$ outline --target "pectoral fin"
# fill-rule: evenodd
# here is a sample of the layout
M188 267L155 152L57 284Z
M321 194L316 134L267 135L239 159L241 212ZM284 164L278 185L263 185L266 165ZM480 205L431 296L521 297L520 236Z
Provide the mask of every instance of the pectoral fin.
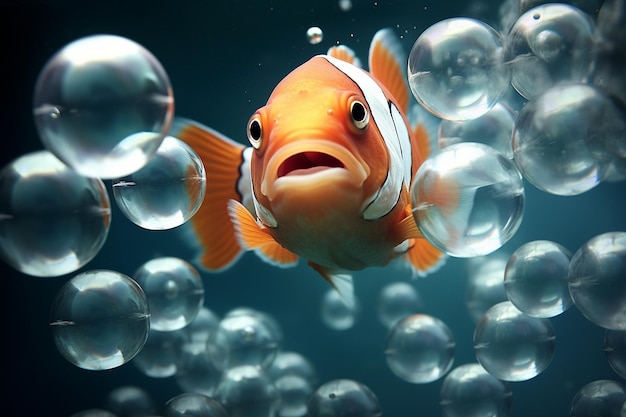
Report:
M289 267L294 266L298 261L298 256L292 252L286 249L277 242L270 233L268 228L259 224L249 211L239 202L235 200L230 200L227 205L229 214L234 225L237 238L242 248L255 251L263 260L273 265L281 267Z
M403 255L403 260L411 269L414 274L421 276L431 273L440 268L445 263L446 255L434 246L421 234L413 217L410 206L405 209L406 216L403 220L399 222L395 229L396 234L403 243L397 246L400 248L408 248Z

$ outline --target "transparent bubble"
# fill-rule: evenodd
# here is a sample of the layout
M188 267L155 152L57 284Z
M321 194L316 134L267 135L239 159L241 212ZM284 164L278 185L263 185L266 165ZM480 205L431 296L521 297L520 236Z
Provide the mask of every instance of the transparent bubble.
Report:
M187 326L182 329L186 336L186 346L188 349L204 351L212 331L219 325L220 319L213 311L203 306Z
M514 87L523 97L530 99L556 84L582 81L587 73L592 57L591 53L594 28L593 20L586 14L577 8L566 4L544 4L531 9L520 16L511 29L506 39L507 49L511 62L511 82Z
M58 276L73 272L91 261L101 248L107 237L111 219L110 204L106 188L100 179L83 178L62 163L48 151L37 151L17 158L0 171L0 255L9 265L25 274L42 277Z
M359 303L355 296L355 302L353 306L347 305L336 290L330 288L325 294L322 300L321 307L321 318L325 325L334 330L347 330L353 326L359 313Z
M190 219L201 206L205 194L206 178L205 168L200 158L188 145L173 137L168 136L163 141L156 153L144 167L130 175L112 180L113 194L118 206L124 215L134 223L143 228L151 230L161 230L170 229L181 225Z
M167 378L176 374L179 366L183 351L185 340L183 332L162 332L151 328L145 345L132 362L143 374L152 378Z
M315 368L309 360L299 353L287 351L282 351L277 354L267 372L268 376L275 381L284 376L289 375L295 375L305 379L313 386L317 384L317 374Z
M198 272L191 264L181 259L173 257L161 257L152 259L140 266L134 274L134 278L144 291L148 299L151 315L151 329L163 331L179 330L189 324L198 313L204 302L204 285Z
M626 50L626 37L624 29L624 9L623 2L619 0L603 1L598 13L596 21L597 27L594 39L592 63L586 81L603 89L622 102L626 104L626 79L623 75L624 71L624 54Z
M425 307L422 299L414 287L408 283L404 282L395 282L386 285L381 290L378 296L377 312L380 322L389 329L393 327L399 320L410 315L417 313Z
M569 272L569 289L574 303L578 309L588 320L601 327L614 330L626 330L626 269L626 232L609 232L592 238L578 249L571 260Z
M356 381L347 379L336 379L328 382L319 387L312 396L308 404L308 417L377 417L382 416L381 408L378 400L375 394L365 385Z
M614 416L616 417L625 415L626 390L625 386L619 382L608 380L597 380L586 385L573 397L570 413L570 417Z
M471 257L485 255L497 250L514 235L521 223L524 204L524 190L521 176L513 162L489 146L477 143L459 143L445 148L426 160L420 167L415 177L411 195L412 199L413 215L421 232L433 245L452 256L461 257Z
M321 28L314 26L309 28L308 28L306 33L307 39L308 40L310 44L319 44L323 39L323 32Z
M626 158L617 158L612 160L608 167L604 180L604 182L620 182L626 180Z
M198 345L188 345L184 345L177 365L175 377L178 385L184 392L194 392L209 396L214 396L218 384L221 377L221 372L216 368L211 359L206 348L202 350L196 348Z
M208 350L212 360L216 367L221 370L244 365L252 365L266 368L272 363L279 349L279 345L275 334L265 321L261 320L255 315L238 315L231 316L227 315L223 318L217 327L211 334L208 344Z
M477 360L490 374L504 381L524 381L533 378L545 370L550 363L554 353L555 338L553 327L548 319L531 317L518 310L511 302L507 301L498 304L489 309L477 324L474 333L474 348Z
M483 115L474 119L465 121L460 121L442 120L439 125L438 138L438 142L440 149L456 143L465 142L475 142L484 144L490 146L501 153L509 159L513 158L511 139L514 126L515 116L511 110L500 102L494 105L490 110Z
M246 365L230 368L224 373L216 391L216 397L220 402L228 413L228 417L273 417L278 410L280 405L280 400L279 393L274 384L265 374L262 369L256 366Z
M524 177L539 189L557 195L573 195L580 194L598 185L604 178L612 155L606 150L612 144L619 143L623 144L626 133L626 121L621 110L595 87L579 84L552 87L531 101L521 110L516 121L513 137L513 147L515 159Z
M79 274L66 283L58 292L51 309L51 326L57 349L71 363L81 368L91 370L100 370L111 369L124 364L137 355L146 342L149 330L149 312L147 299L139 285L128 277L118 272L106 270L93 270Z
M230 310L225 316L225 318L229 317L245 316L249 316L253 317L258 320L263 322L272 332L276 338L277 342L280 344L283 339L283 334L282 329L278 321L270 314L266 312L256 310L252 308L246 307L240 307Z
M314 390L308 380L297 375L286 375L275 380L275 384L281 398L278 416L283 417L302 417L306 415L307 411L307 404Z
M505 63L506 59L501 37L494 29L482 22L467 18L451 18L436 23L424 31L414 43L408 59L408 77L410 88L418 102L426 109L440 118L452 120L469 120L483 115L499 101L509 84L509 70Z
M497 253L489 256L472 258L468 259L469 268L468 277L468 285L466 295L466 302L468 310L474 322L477 323L486 311L494 305L508 300L504 287L504 274L508 258Z
M618 330L607 330L605 331L604 344L604 349L608 363L611 367L621 378L626 379L626 331Z
M79 39L67 45L54 55L41 70L35 86L34 105L33 111L40 138L46 148L79 173L89 177L112 178L128 174L141 168L156 151L170 127L174 111L174 100L171 86L165 70L154 56L142 46L126 38L110 35L96 35Z
M428 383L436 380L443 376L453 365L455 343L452 333L446 324L436 318L421 314L416 314L400 320L390 331L387 338L385 349L386 360L389 367L394 374L405 381L413 383Z
M570 4L588 13L594 14L598 12L598 10L602 4L604 0L568 0L564 3ZM547 2L544 0L519 0L520 10L523 12L542 4Z
M106 408L112 412L118 417L135 417L152 415L156 412L156 408L152 399L148 393L142 388L135 386L123 386L113 390L107 395L106 402Z
M572 254L565 247L550 241L539 240L524 244L515 251L507 263L504 279L505 290L509 299L520 311L531 316L547 318L561 314L571 306L572 302L569 292L568 283L568 277L569 265Z
M591 11L578 4L575 5L588 12L597 13L597 36L596 40L607 43L606 47L614 47L616 52L622 50L626 41L626 33L623 29L624 17L624 5L618 0L611 0L607 1L597 0L587 0L592 3L596 2L595 6Z
M339 0L338 3L339 7L342 11L346 12L351 10L353 6L352 4L352 0Z
M505 417L509 415L512 403L512 393L508 385L485 371L483 367L478 364L466 364L453 369L446 377L443 382L440 393L440 403L444 417Z
M96 35L79 39L65 46L48 61L39 74L34 93L34 116L39 135L45 147L62 161L82 175L92 177L113 178L129 174L143 167L156 151L170 127L173 115L173 93L167 74L156 58L142 46L126 38L110 35Z
M222 372L215 367L208 351L208 341L212 332L218 325L220 320L213 312L206 307L202 307L193 320L185 327L173 333L179 333L183 340L177 360L175 378L178 385L184 392L193 392L213 397Z
M218 401L201 394L195 393L183 393L168 400L163 411L163 417L184 417L188 416L201 417L230 417Z

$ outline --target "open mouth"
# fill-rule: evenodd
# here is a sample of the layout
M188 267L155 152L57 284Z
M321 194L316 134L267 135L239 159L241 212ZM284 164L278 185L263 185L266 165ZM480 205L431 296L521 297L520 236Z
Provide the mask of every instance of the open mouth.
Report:
M344 164L338 159L326 153L312 151L314 152L303 152L295 154L289 157L284 161L280 165L277 172L277 178L294 175L307 175L331 168L345 168Z
M287 194L291 196L305 194L314 189L323 189L349 186L353 189L360 189L370 172L369 167L359 159L347 148L331 140L302 138L282 145L271 155L263 168L260 192L271 200L276 199L276 201Z

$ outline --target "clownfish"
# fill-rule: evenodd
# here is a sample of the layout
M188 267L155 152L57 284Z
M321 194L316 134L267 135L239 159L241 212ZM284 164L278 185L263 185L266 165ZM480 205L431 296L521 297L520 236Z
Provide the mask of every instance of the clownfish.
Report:
M401 44L389 28L377 32L369 46L369 72L360 68L360 63L351 48L334 45L327 54L313 57L283 78L271 93L266 105L254 112L247 125L248 147L193 121L178 119L171 134L189 144L198 154L207 168L207 188L203 204L191 221L192 228L202 248L199 263L209 271L219 271L228 268L247 250L255 251L266 262L283 267L293 266L302 258L340 293L346 303L353 304L352 272L371 266L383 266L398 258L403 260L415 274L423 275L438 269L446 256L422 236L413 218L410 196L411 180L437 140L424 122L410 124L407 118L410 94L405 76L406 60ZM453 196L445 204L455 205Z

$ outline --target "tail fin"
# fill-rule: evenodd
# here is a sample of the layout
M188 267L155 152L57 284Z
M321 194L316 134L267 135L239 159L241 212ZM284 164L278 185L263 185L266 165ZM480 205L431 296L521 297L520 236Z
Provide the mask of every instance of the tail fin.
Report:
M176 118L170 135L178 138L188 144L200 157L205 165L207 187L203 203L199 210L190 221L194 233L201 247L202 252L199 257L199 264L210 271L220 271L228 268L236 261L243 251L236 238L234 226L230 220L227 208L228 201L232 199L242 202L250 191L249 174L244 171L250 167L246 163L244 155L245 146L229 139L218 132L190 120Z

